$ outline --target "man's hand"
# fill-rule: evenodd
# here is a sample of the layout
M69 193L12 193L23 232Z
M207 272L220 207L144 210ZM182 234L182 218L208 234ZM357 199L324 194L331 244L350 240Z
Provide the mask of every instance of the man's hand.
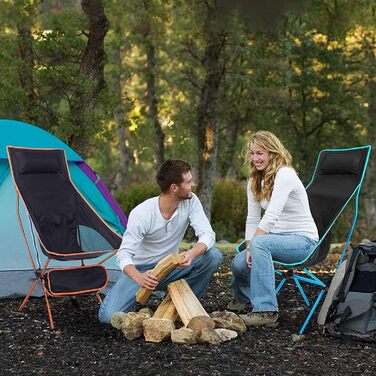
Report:
M204 243L198 242L191 249L178 253L184 256L183 260L179 263L179 268L184 268L190 266L193 260L197 257L205 253L207 249L207 247Z
M125 274L126 274L136 282L140 287L145 288L150 290L154 290L157 286L158 285L158 281L156 277L151 273L151 270L147 270L146 272L142 273L139 271L137 269L134 265L127 265L123 270Z
M195 253L193 249L189 249L191 250L184 251L179 254L183 256L182 262L181 260L178 267L183 268L190 266L192 262L195 257Z
M158 285L158 281L156 277L152 274L150 270L147 271L143 273L141 273L134 279L135 281L140 287L145 288L150 290L154 290L157 286Z

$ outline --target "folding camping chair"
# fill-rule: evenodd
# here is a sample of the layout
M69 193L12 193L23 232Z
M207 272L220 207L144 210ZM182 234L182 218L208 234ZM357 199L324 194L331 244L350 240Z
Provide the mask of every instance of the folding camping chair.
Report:
M75 187L70 177L64 149L33 149L7 146L11 171L16 191L16 209L20 226L36 278L19 309L22 310L39 281L42 283L51 329L55 329L48 296L59 297L94 293L101 304L101 299L98 292L107 286L107 270L102 264L115 254L121 243L121 237L106 224ZM37 236L40 247L47 259L43 267L33 257L24 229L20 213L19 196L22 200ZM58 260L62 262L75 259L81 263L77 266L54 267L47 269L51 260ZM85 265L85 260L100 257L105 257L97 264Z
M319 242L315 248L308 257L300 262L288 264L273 259L275 265L285 268L288 272L274 271L283 278L275 290L278 294L288 278L292 279L296 285L307 307L312 306L300 282L312 284L320 287L320 291L307 316L299 332L302 334L326 290L327 285L311 272L307 268L317 265L325 259L330 249L331 230L342 212L354 198L354 213L351 226L338 264L338 268L346 253L356 222L358 214L359 196L371 150L371 146L365 146L347 149L327 149L320 152L312 178L306 188L310 205L311 212L319 232ZM238 245L237 249L238 253L245 249L245 241ZM294 270L299 271L306 276L295 274Z

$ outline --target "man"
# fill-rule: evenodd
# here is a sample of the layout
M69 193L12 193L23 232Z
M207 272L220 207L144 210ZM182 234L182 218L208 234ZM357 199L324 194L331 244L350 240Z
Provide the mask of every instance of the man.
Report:
M117 255L117 264L123 272L112 289L107 295L99 310L99 320L103 323L110 323L112 314L118 311L127 312L135 310L136 300L135 296L140 287L155 290L166 290L167 285L171 282L184 278L199 299L203 296L212 275L218 268L224 259L222 253L215 248L215 235L199 201L196 195L191 191L194 186L190 164L180 160L167 160L159 167L156 178L161 191L161 195L146 200L131 211L128 220L128 226ZM171 253L177 252L179 245L182 240L188 225L192 226L199 241L191 249L181 252L184 257L177 268L168 274L162 281L158 282L156 277L150 272L160 260Z

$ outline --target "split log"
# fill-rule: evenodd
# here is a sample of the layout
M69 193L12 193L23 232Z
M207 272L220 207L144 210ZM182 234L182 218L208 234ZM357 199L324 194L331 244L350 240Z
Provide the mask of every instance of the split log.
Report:
M173 253L160 260L153 270L150 272L156 277L159 282L169 273L178 266L180 262L183 258L183 255ZM145 304L148 299L153 291L145 288L140 288L136 295L136 301L142 304Z
M168 319L172 321L173 322L175 322L178 316L178 313L173 302L172 301L170 294L167 294L165 298L158 307L154 314L151 318L162 319Z
M179 315L186 327L193 317L200 316L209 316L191 289L187 282L183 279L170 283L167 288L172 300L175 307Z

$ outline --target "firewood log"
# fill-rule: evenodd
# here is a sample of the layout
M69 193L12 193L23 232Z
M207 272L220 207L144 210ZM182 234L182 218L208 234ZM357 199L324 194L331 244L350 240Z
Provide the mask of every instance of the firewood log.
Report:
M158 307L154 314L151 318L164 319L168 319L172 321L173 322L175 322L178 316L178 313L175 307L169 294L167 294L165 298Z
M150 272L156 277L159 282L169 273L178 266L180 262L183 258L183 255L174 253L170 254L158 262L154 269ZM145 304L153 291L145 288L140 288L136 295L136 299L140 304Z
M187 326L190 321L193 317L200 316L209 316L191 289L187 282L183 279L170 283L167 288L176 309L179 315L185 326Z

